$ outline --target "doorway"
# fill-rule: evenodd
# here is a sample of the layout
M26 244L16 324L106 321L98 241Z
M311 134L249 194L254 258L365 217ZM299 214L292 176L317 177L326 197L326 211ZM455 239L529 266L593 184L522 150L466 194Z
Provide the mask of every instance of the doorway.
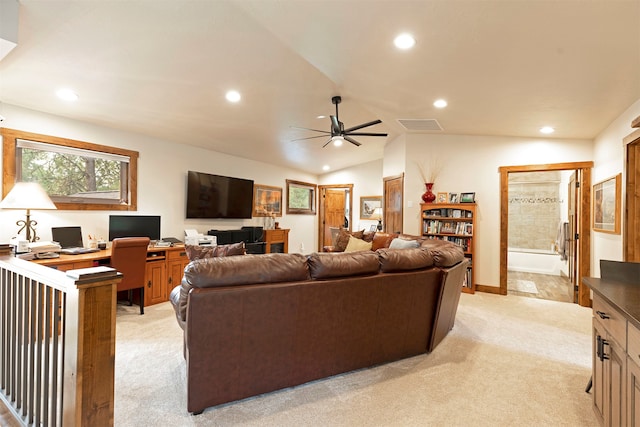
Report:
M571 300L584 306L590 306L589 289L581 283L581 277L590 275L590 242L591 170L594 162L576 162L555 164L500 167L501 180L500 184L501 214L500 241L500 282L499 293L504 295L508 294L509 264L509 216L510 210L509 175L513 173L555 171L575 171L574 184L575 196L570 196L571 192L567 192L567 199L573 197L573 205L567 208L567 223L573 223L576 233L571 233L571 226L567 226L565 236L570 234L578 239L564 243L574 246L571 255L575 261L571 266L577 272L570 278ZM548 242L548 250L551 250L551 241ZM479 290L488 290L487 287L479 287ZM555 224L556 232L559 224ZM571 274L567 271L567 277Z
M389 233L397 233L399 234L403 232L403 202L404 180L404 174L388 177L383 178L383 231Z
M353 184L339 184L335 185L318 185L320 198L319 209L319 228L318 251L321 252L324 246L333 246L333 235L332 230L338 230L343 227L351 231L352 221L352 204Z
M628 262L640 262L640 129L627 136L624 140L626 147L625 153L626 157L625 166L626 179L625 212L623 245L624 247L624 260Z
M575 199L578 193L575 184L576 170L553 170L549 171L511 172L508 177L509 208L507 289L509 294L563 302L574 302L574 281L569 268L574 265L571 257L574 253L575 239L571 239L571 230L576 218Z

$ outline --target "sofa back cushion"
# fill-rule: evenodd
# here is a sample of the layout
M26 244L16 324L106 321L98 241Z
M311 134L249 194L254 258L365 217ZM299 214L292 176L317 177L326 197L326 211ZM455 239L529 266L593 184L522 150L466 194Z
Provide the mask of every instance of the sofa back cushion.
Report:
M451 242L435 239L426 239L421 242L421 247L429 250L436 266L444 268L452 267L465 259L463 249L459 246Z
M226 256L245 255L245 246L244 242L240 242L232 244L209 246L189 245L185 245L185 251L189 260L191 261L199 259L214 257Z
M364 251L360 252L324 253L314 253L308 256L308 263L311 277L314 279L327 279L341 277L355 276L377 274L380 266L377 253L369 251Z
M432 267L435 264L433 258L428 250L424 248L398 249L382 248L376 251L380 261L380 267L381 271L386 273L391 272L415 270Z
M267 254L226 257L217 257L195 260L186 266L184 276L184 282L192 287L207 288L226 286L302 281L310 279L305 256L300 254L290 254L274 253Z

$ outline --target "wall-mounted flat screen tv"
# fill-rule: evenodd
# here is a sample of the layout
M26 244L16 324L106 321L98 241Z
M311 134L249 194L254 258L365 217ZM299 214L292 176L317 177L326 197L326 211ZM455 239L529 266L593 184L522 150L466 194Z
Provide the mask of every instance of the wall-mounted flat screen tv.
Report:
M254 181L250 180L191 171L189 170L187 180L187 195L186 218L215 218L246 219L252 217L253 188Z
M160 216L126 215L109 215L109 240L122 237L148 237L152 240L160 240Z

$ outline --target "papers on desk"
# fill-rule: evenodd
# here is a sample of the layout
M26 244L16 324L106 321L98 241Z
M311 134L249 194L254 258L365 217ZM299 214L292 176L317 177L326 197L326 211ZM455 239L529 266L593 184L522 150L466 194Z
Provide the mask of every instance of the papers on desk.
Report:
M45 241L41 241L39 242L32 242L28 244L30 252L34 253L53 252L58 252L61 250L61 246L57 242Z
M79 269L69 270L66 272L67 276L73 279L77 280L96 279L106 277L111 277L117 275L118 273L116 269L111 267L105 266L99 266L93 267Z

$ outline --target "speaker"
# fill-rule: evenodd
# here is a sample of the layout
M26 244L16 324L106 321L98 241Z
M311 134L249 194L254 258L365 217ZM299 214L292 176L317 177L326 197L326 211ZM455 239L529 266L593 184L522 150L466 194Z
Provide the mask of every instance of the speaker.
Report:
M249 241L250 242L262 242L264 241L263 234L263 227L259 226L244 226L240 229L245 230L250 232Z

